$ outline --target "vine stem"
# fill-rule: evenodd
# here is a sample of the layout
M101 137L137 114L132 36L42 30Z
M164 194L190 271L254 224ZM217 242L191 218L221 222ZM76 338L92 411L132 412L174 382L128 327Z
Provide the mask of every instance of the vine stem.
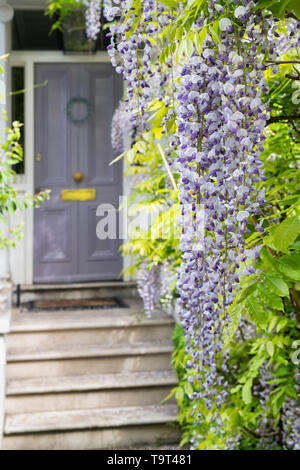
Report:
M270 433L259 433L252 430L244 426L243 425L243 429L248 433L254 437L259 438L267 437L271 437L275 436L279 434L279 431L275 431Z
M300 297L296 290L294 288L290 288L290 294L292 298L293 302L294 303L296 312L300 319Z
M161 155L161 156L167 172L171 181L173 187L176 192L178 189L173 175L170 168L169 164L162 148L160 144L158 142L157 146Z
M267 61L265 62L271 66L274 65L279 65L283 64L281 65L288 64L300 64L300 60L291 60L287 61Z
M270 124L286 120L289 121L295 121L300 120L300 114L298 115L286 115L270 117L269 121L268 119L267 121L267 125L271 125Z

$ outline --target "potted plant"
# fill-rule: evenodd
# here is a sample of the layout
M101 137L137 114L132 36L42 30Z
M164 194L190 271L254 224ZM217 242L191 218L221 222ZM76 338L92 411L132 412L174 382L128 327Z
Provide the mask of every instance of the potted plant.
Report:
M55 19L55 21L52 26L51 31L58 29L61 31L63 39L63 49L65 53L96 53L97 41L87 37L86 32L85 10L81 1L77 2L73 0L67 0L63 2L58 1L56 2L52 2L48 5L48 9L46 13L50 18Z

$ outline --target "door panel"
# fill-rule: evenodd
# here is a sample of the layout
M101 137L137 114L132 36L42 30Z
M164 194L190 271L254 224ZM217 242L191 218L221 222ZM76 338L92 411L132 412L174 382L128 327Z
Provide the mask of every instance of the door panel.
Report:
M88 149L88 154L86 162L88 166L88 172L91 183L104 185L117 184L117 176L116 165L108 166L113 157L112 149L109 139L106 139L105 133L107 129L107 121L113 113L115 107L114 98L117 92L112 85L113 79L112 70L100 70L96 67L91 66L87 68L82 67L82 78L81 83L86 83L87 79L90 97L95 96L94 122L94 126L87 127L86 142ZM102 158L96 158L101 152Z
M71 219L72 215L70 207L60 208L61 209L53 208L49 208L45 211L41 211L41 222L40 226L42 230L40 260L45 263L64 262L71 262L71 244L66 235L71 224ZM48 230L49 227L59 227L59 230Z
M87 204L81 203L80 212L80 218L82 222L80 229L80 237L86 236L86 243L83 244L79 253L79 264L82 279L88 279L92 280L103 279L115 279L114 272L120 273L120 265L119 240L113 240L109 239L103 240L98 240L96 233L96 222L99 220L96 215L97 204ZM105 270L99 273L99 266L105 266Z
M115 278L114 273L121 270L120 265L119 240L99 240L96 235L96 225L99 220L96 216L96 209L98 204L105 203L113 204L117 209L122 176L120 172L121 165L108 165L114 158L110 140L110 128L112 116L120 98L120 83L110 64L89 64L80 66L80 73L81 95L86 96L94 104L93 119L82 131L80 142L81 151L85 158L79 158L81 164L89 186L96 188L97 196L97 204L91 202L79 204L79 220L84 221L79 228L79 238L85 240L85 244L79 252L79 270L83 276L89 276L93 279L97 277L103 279ZM100 274L98 267L100 263L105 268Z
M35 162L35 187L51 190L51 198L35 210L34 235L34 282L73 282L117 279L123 266L119 250L120 240L99 240L96 235L96 225L99 220L96 216L97 206L102 203L111 203L117 208L119 196L122 191L122 170L120 165L108 166L114 157L110 142L110 128L112 116L121 94L121 86L119 78L114 72L110 64L37 64L35 78L37 84L48 83L37 88L35 98L35 151L41 155L40 161ZM81 97L89 101L92 111L88 119L80 123L73 123L67 115L68 104L73 97ZM61 189L79 189L82 188L96 188L96 201L61 201ZM85 108L83 103L76 103L72 108L72 114L85 115ZM77 184L73 179L73 172L83 172L84 180Z

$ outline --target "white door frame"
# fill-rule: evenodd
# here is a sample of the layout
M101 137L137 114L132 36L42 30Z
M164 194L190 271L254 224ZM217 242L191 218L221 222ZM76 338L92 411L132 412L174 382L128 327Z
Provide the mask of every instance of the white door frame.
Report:
M34 88L39 85L34 83L34 72L35 64L40 63L92 63L111 62L106 51L100 51L92 55L88 54L84 55L75 54L69 55L65 54L61 51L12 51L9 60L9 69L14 66L23 66L25 74L25 106L24 127L25 149L24 147L25 161L25 173L22 175L18 175L15 187L21 193L34 192L34 146L35 138L34 131L35 127L34 122L35 117L34 112ZM33 247L34 228L33 217L33 209L27 209L23 216L24 223L24 238L20 244L15 248L10 250L10 263L13 280L17 283L24 284L33 284L33 260L34 256ZM127 190L123 185L123 192ZM129 263L125 261L125 266Z

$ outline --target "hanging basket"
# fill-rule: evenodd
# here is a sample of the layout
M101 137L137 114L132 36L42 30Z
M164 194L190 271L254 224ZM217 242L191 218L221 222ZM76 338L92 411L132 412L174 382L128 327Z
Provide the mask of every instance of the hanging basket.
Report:
M76 8L64 21L63 40L63 49L65 53L88 53L92 54L96 52L97 44L96 40L91 39L86 36L85 11L81 9Z

